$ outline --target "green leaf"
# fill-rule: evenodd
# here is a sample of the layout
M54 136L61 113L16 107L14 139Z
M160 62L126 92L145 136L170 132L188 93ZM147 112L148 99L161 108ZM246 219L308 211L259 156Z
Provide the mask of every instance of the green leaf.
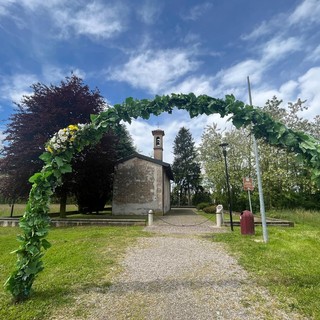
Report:
M297 140L294 134L289 132L290 133L288 133L281 138L283 139L280 139L280 142L283 142L287 147L294 146L297 142Z
M51 243L46 240L47 239L42 239L41 242L42 247L46 250L51 247Z
M302 154L297 154L295 158L295 160L298 164L299 163L303 164L305 159L304 158Z
M40 237L41 237L45 236L48 232L48 230L46 229L42 229L44 230L38 230L35 234Z
M320 178L320 170L318 169L313 169L312 172L312 179L315 180Z
M26 236L18 235L17 237L17 241L22 242L24 242L26 240L25 237Z
M32 176L29 178L29 182L32 183L36 183L38 179L42 177L42 174L38 172L39 173L36 173Z
M43 152L45 153L41 154L39 158L45 162L45 163L49 163L52 159L52 154L48 152Z
M277 138L279 139L286 131L287 130L286 126L280 123L276 123L274 129L274 130L277 134Z
M31 253L33 255L35 255L39 253L40 252L38 248L36 246L32 245L31 245L27 247L27 251Z
M268 142L272 145L277 145L277 144L279 141L275 134L276 133L273 133L269 135L268 138Z
M72 172L72 168L71 164L65 164L60 168L60 172L63 174L67 173L71 173Z
M302 142L299 143L299 145L302 149L307 150L316 150L316 146L314 142L310 139L311 140L306 140Z
M246 121L240 118L232 117L232 122L234 126L238 129L240 129L243 125L245 122Z
M95 122L99 115L95 114L91 114L90 117L91 122Z
M125 104L131 106L134 104L134 99L132 97L128 97L127 99L126 97Z
M29 233L31 231L31 227L30 226L27 222L24 221L20 221L19 223L19 227L24 230L25 233Z
M28 266L25 271L26 276L27 275L31 275L36 274L40 271L43 270L42 262L37 260L35 261L34 261L28 264Z
M58 156L57 155L54 159L55 162L57 163L58 167L59 168L63 166L64 166L64 162L63 158L62 158Z

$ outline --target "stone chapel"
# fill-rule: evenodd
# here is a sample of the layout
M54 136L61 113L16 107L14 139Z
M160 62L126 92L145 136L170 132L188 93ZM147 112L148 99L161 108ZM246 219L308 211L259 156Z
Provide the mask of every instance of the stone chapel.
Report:
M171 189L170 180L173 180L173 175L170 164L163 162L163 143L164 131L160 129L152 131L154 148L154 158L136 153L129 156L118 161L115 166L114 175L112 210L112 215L146 215L150 209L156 214L163 215L170 210L170 195Z

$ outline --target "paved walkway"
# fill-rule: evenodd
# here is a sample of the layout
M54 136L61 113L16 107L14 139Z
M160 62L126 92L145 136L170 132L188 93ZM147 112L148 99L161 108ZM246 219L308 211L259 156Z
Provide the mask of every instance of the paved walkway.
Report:
M218 228L212 220L216 219L214 215L208 219L200 215L197 215L192 208L173 208L169 213L164 216L155 216L153 225L145 228L145 230L152 232L168 234L193 234L193 235L206 233L221 232L225 232L226 228Z

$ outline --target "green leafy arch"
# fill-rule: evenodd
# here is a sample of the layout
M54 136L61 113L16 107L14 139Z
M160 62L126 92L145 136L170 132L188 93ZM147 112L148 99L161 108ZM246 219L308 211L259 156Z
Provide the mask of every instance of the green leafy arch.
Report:
M235 99L234 95L228 95L223 99L218 99L205 95L196 96L192 93L189 94L176 94L157 96L152 100L145 99L139 100L127 98L124 103L116 105L97 115L92 115L90 124L71 125L58 131L46 144L46 151L39 157L45 162L41 172L34 174L29 180L32 185L25 213L19 222L24 234L17 237L21 244L19 248L15 251L18 257L15 271L8 279L5 285L12 295L15 301L20 301L29 297L32 285L38 273L43 270L43 263L41 259L43 255L43 249L49 248L50 244L45 238L48 233L50 222L48 215L50 198L57 186L61 185L63 174L73 171L70 163L73 156L87 146L97 143L109 129L116 129L121 120L130 123L132 118L139 118L148 119L152 114L157 116L164 112L171 113L174 108L183 109L189 112L191 118L204 114L209 115L217 113L222 117L231 114L232 123L238 128L250 126L252 132L256 138L262 138L270 144L299 154L302 160L313 169L313 178L320 187L320 148L319 141L306 133L293 131L281 123L273 120L270 116L260 110Z

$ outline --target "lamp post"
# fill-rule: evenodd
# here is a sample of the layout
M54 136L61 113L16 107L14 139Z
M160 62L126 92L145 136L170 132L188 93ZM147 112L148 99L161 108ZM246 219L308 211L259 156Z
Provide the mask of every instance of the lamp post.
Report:
M229 178L227 162L227 149L228 143L223 143L218 146L222 147L223 154L224 158L225 165L226 179L228 193L229 207L230 221L231 231L233 231L233 227L232 210L231 194L230 189Z

